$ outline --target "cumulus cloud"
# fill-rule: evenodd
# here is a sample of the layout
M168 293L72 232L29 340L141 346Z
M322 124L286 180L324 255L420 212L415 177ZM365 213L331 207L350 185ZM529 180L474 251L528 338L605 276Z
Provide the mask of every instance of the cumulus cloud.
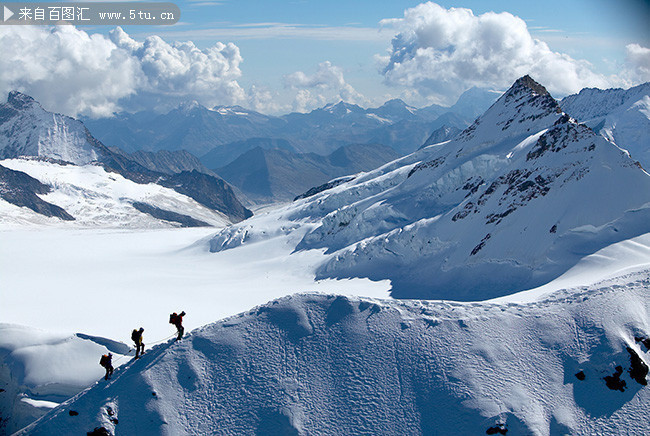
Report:
M213 106L217 104L234 104L245 100L245 93L236 80L242 75L238 65L243 61L238 47L231 43L225 44L218 42L213 46L203 50L199 49L191 42L168 43L157 36L149 36L142 42L136 42L119 27L109 33L110 40L120 49L138 62L142 72L138 90L139 98L153 99L155 102L141 101L145 106L150 106L154 103L164 103L196 100L207 106Z
M46 107L71 115L82 113L94 115L106 115L118 109L117 101L134 93L139 79L140 69L137 61L124 51L119 49L108 39L100 35L90 35L71 26L62 26L53 30L38 26L3 26L0 30L0 44L2 51L0 58L0 89L4 93L14 89L29 93L41 101Z
M628 75L627 80L633 83L636 82L646 82L650 81L650 49L639 45L640 44L630 44L626 46L626 71Z
M367 104L367 99L344 80L343 68L333 65L330 61L326 61L319 64L317 70L312 74L307 74L300 71L284 76L284 82L285 88L294 89L296 93L293 104L293 110L301 112L320 107L329 102L336 102L340 100L351 103L363 105Z
M256 111L264 113L280 113L285 112L290 108L285 104L280 103L280 97L278 93L262 86L252 85L249 89L247 96L248 107Z
M172 105L184 100L194 99L206 105L238 103L246 97L236 80L242 75L239 66L242 60L238 47L233 44L218 43L202 51L191 42L170 44L155 36L149 37L142 42L135 41L118 27L108 37L100 34L89 34L72 26L49 28L37 26L4 26L0 31L0 46L4 47L0 61L0 90L4 93L17 89L32 95L49 109L71 115L107 116L118 110L156 105Z
M386 83L413 87L425 97L437 98L450 104L458 94L469 87L506 87L519 77L529 73L546 86L550 91L559 95L576 92L585 86L606 87L610 82L606 76L595 73L588 62L574 59L565 54L554 52L542 41L532 38L524 20L509 13L498 13L490 12L476 16L470 9L458 8L447 9L429 1L406 10L403 18L382 20L381 26L394 28L397 32L388 56L379 58Z

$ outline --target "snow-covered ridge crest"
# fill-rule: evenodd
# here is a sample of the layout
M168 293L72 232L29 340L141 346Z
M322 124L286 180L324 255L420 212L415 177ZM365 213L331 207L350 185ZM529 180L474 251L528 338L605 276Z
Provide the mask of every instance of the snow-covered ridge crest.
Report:
M650 393L643 371L650 359L646 341L650 342L646 272L588 288L568 290L530 305L379 300L315 294L299 294L280 299L194 331L179 343L162 344L116 372L110 383L102 382L57 408L19 434L74 434L102 427L114 434L437 434L444 431L460 434L484 434L491 429L506 429L514 434L616 434L622 428L637 435L648 431L646 416Z

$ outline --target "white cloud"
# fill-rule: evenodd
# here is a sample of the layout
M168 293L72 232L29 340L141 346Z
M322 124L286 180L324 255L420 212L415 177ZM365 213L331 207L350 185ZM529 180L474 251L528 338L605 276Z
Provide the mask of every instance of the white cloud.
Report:
M268 88L256 85L252 85L247 94L248 107L261 113L274 114L285 112L290 109L288 106L280 103L281 98L278 93L269 89Z
M345 81L342 68L334 65L330 61L326 61L319 64L315 73L309 74L300 71L284 76L284 80L285 88L290 88L297 91L293 105L293 110L303 112L322 106L328 102L336 102L340 100L351 103L362 105L366 105L369 101Z
M100 35L89 35L70 26L61 26L55 29L50 29L38 26L4 26L0 31L0 44L2 51L0 58L0 90L6 94L9 90L17 89L31 94L48 108L72 115L83 113L94 115L106 115L118 109L117 101L134 93L139 79L140 69L137 61L124 51L119 49L108 39Z
M213 106L217 104L234 104L245 100L245 93L236 80L241 76L240 64L243 60L237 46L231 43L225 44L218 42L213 46L203 50L199 49L191 42L180 42L169 44L157 36L149 36L142 42L138 42L128 36L120 27L110 32L110 39L121 49L137 60L143 73L138 96L141 101L145 96L163 104L195 99L206 106ZM146 106L152 106L148 102L139 101Z
M650 49L639 45L640 44L630 44L626 46L626 66L627 78L632 84L640 82L645 82L650 81Z
M0 46L4 47L0 61L0 91L6 93L14 88L28 93L43 103L46 108L70 115L106 116L120 109L157 106L169 106L188 99L194 99L208 106L237 103L245 99L245 93L236 81L242 75L239 66L242 60L238 47L233 44L218 43L202 51L190 42L169 44L158 37L148 37L142 42L135 41L118 27L108 37L98 34L89 34L72 26L49 28L37 26L8 26L0 29Z
M542 83L553 93L560 95L576 92L585 86L606 87L612 83L612 79L596 73L588 62L574 59L567 55L551 51L546 43L532 37L526 24L522 19L506 12L498 13L490 12L476 16L470 9L456 8L445 9L431 1L406 10L403 18L383 20L380 25L393 28L397 31L388 56L379 57L386 83L412 87L425 97L446 100L449 104L464 90L472 86L505 88L522 75L529 74Z

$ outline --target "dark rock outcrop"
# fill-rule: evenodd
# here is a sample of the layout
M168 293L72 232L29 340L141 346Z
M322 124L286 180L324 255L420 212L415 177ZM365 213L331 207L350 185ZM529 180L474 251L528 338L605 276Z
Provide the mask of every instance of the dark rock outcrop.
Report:
M134 202L133 207L141 212L148 214L157 219L178 223L183 227L207 227L209 224L193 218L189 216L166 210L140 202Z
M60 207L42 200L37 194L46 194L51 192L52 188L42 183L36 179L21 171L15 171L0 165L0 197L10 203L20 207L27 207L35 212L48 217L57 217L64 220L70 221L76 219Z
M633 348L625 347L630 355L630 366L629 373L631 378L636 381L641 385L646 386L647 382L646 377L649 371L648 367Z
M608 388L612 390L618 390L624 393L626 386L626 382L620 378L623 373L623 369L620 365L615 368L615 372L610 376L605 376L604 379Z

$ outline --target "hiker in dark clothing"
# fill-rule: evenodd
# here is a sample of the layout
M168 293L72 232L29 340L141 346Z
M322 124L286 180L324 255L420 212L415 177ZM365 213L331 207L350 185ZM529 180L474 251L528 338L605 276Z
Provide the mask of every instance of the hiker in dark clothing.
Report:
M142 327L138 330L133 329L132 336L132 340L133 340L135 344L136 350L135 358L137 359L144 351L144 345L145 345L142 341L142 335L144 331Z
M108 380L113 373L114 369L112 365L112 355L113 354L110 353L102 355L99 364L106 369L105 380Z
M186 314L183 310L179 315L175 312L170 315L169 323L170 321L170 323L175 325L177 329L178 333L177 340L181 340L183 336L184 332L184 328L182 325L182 317L186 315Z

